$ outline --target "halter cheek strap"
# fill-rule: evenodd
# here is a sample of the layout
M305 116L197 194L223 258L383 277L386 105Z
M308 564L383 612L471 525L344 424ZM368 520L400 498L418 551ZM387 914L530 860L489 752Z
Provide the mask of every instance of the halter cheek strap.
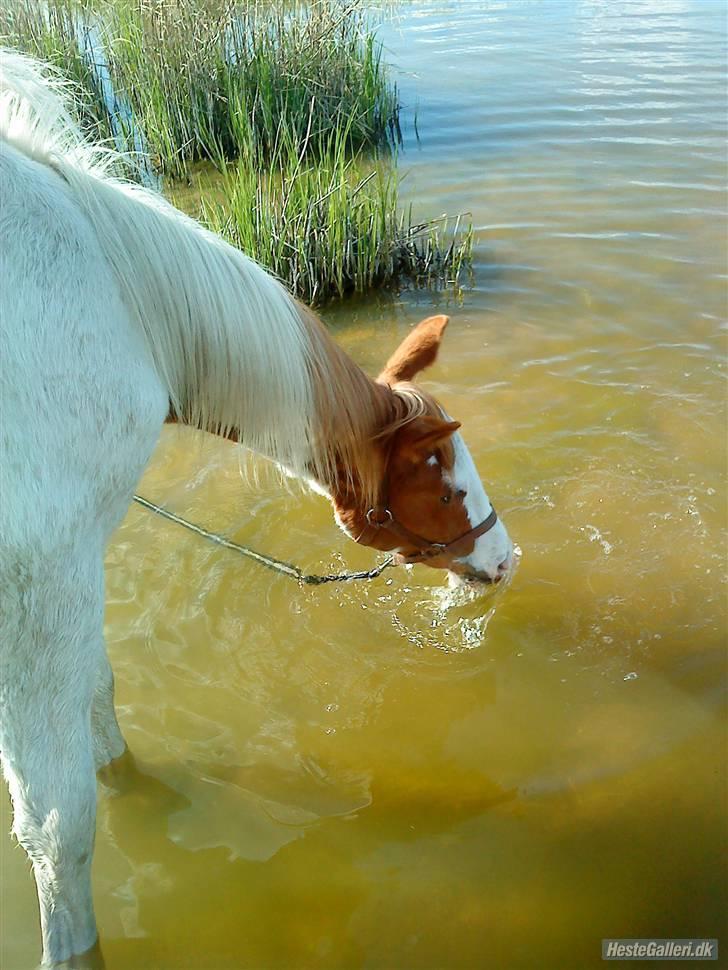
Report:
M413 532L397 521L387 507L380 506L369 509L366 515L367 526L374 530L386 529L418 550L415 554L400 556L401 561L407 564L423 562L444 554L455 555L461 546L475 540L489 531L496 525L498 518L496 511L491 506L491 512L480 524L448 543L433 542Z

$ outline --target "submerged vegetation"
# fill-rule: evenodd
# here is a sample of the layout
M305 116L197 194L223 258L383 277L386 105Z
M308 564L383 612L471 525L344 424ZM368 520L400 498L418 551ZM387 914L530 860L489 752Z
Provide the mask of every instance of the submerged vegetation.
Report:
M470 231L452 234L446 243L443 223L414 224L411 213L397 212L398 181L393 159L399 136L398 92L388 77L379 45L359 0L312 0L308 3L265 3L241 0L0 0L1 41L48 61L75 82L80 94L81 123L91 137L109 142L139 161L134 174L143 180L186 180L194 163L208 159L220 171L218 191L201 205L202 218L286 281L297 294L312 302L409 278L422 285L455 282L470 253Z

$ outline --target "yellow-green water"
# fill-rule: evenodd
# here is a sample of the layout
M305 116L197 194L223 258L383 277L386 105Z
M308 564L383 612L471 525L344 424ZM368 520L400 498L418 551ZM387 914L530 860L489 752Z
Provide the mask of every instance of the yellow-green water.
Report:
M723 380L726 312L724 10L707 2L407 4L384 30L390 60L400 68L403 101L418 108L420 143L407 131L404 193L424 216L471 209L477 237L474 282L459 301L422 292L375 299L325 313L337 336L362 365L374 372L412 323L436 308L452 315L441 358L426 383L462 423L478 467L523 556L510 587L448 609L434 573L393 571L368 585L303 590L134 507L108 551L107 633L122 726L133 754L103 778L94 868L96 906L107 970L227 970L231 968L598 968L601 937L721 937L726 909L726 734L722 691L726 674L726 400ZM376 557L344 540L322 498L283 492L274 482L243 486L232 447L167 430L140 491L195 521L314 571L373 565ZM24 855L9 839L9 807L2 793L2 968L28 970L40 954L34 891Z

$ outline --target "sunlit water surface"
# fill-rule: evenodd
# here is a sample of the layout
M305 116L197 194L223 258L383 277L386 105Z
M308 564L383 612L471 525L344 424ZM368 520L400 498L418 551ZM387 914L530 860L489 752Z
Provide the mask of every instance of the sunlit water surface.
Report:
M716 2L511 3L405 4L382 30L405 103L404 193L423 217L470 210L476 230L474 279L461 298L409 292L328 312L325 318L354 357L373 373L413 323L436 308L452 316L441 359L426 381L463 425L482 476L524 555L510 586L475 600L449 602L427 569L391 571L369 584L303 589L134 507L109 548L107 629L121 722L133 754L101 786L95 866L96 905L108 969L598 967L601 937L720 937L725 906L726 733L720 710L725 673L725 399L722 356L725 311L723 5ZM376 557L343 539L322 499L283 491L273 482L243 488L233 448L216 442L201 447L168 431L139 491L208 527L315 571L373 565ZM2 843L3 968L27 970L39 954L35 899L24 856L11 842L5 795Z

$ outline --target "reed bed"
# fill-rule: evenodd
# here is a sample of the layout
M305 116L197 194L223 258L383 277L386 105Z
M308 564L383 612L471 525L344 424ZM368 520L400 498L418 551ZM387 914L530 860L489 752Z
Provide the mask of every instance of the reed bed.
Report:
M419 286L439 287L457 284L462 269L469 263L472 245L472 231L469 226L461 232L458 219L449 232L447 219L415 224L411 210L399 212L397 171L386 161L374 161L361 155L352 157L346 150L346 131L334 131L314 163L294 141L282 135L274 148L272 168L262 176L254 158L243 156L232 166L221 164L219 190L202 200L202 219L245 252L251 252L307 303L316 304L380 286L393 286L406 278Z
M183 178L190 162L219 155L234 159L253 136L263 155L272 151L283 128L315 154L332 129L346 128L350 149L383 147L397 142L399 108L396 87L388 80L378 44L359 0L316 0L309 4L219 0L0 0L0 33L6 43L51 62L78 83L84 97L84 125L94 137L114 135L120 149L138 151L137 132L142 131L150 154L162 173Z
M144 181L187 179L194 164L207 159L220 171L217 189L202 204L202 218L276 274L307 302L321 302L375 286L396 285L407 277L418 285L455 285L471 251L471 230L448 232L445 222L414 223L412 213L398 213L395 151L399 136L399 103L396 88L388 77L381 50L360 0L267 3L251 0L0 0L1 41L48 61L73 80L80 94L81 122L92 138L105 140L140 161L133 173Z

